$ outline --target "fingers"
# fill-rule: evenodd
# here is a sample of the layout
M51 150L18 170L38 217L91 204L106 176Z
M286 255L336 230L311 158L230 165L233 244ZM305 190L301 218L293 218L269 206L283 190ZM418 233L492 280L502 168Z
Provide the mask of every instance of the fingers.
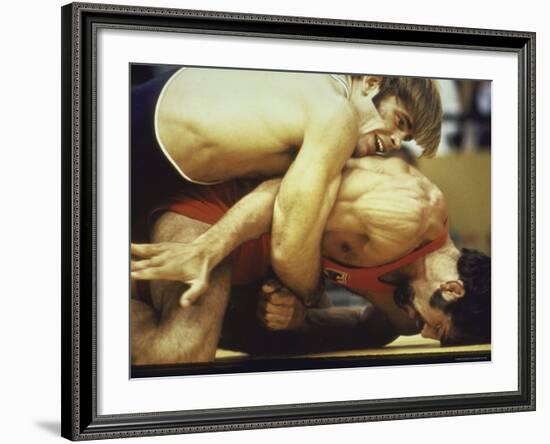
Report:
M162 265L164 264L164 260L163 257L157 256L150 259L135 261L131 261L131 270L133 271L137 271Z
M265 314L265 319L268 324L270 323L287 324L289 320L287 316L283 316L276 314L270 313Z
M150 280L162 278L161 269L157 268L163 265L165 261L162 244L131 244L131 255L144 259L142 260L131 260L131 276L133 279L146 280Z
M135 261L131 261L131 276L133 279L144 280L165 279L169 277L169 267L165 266L165 262L161 257L147 260Z
M148 268L136 271L131 271L131 278L138 280L150 280L161 279L163 275L162 268L159 267L155 268Z
M273 304L268 300L275 295L269 295L268 298L260 298L257 309L256 315L262 325L266 328L272 330L284 330L288 329L294 313L294 306L290 305Z
M274 280L270 280L263 284L261 291L262 296L259 301L256 315L264 327L271 330L287 330L291 321L295 307L296 297L278 281Z
M280 305L276 305L269 302L265 304L265 312L268 314L272 314L282 316L291 317L293 311L292 306Z
M158 254L164 251L164 245L159 243L157 244L137 244L131 243L131 254L135 256L143 258L147 258Z
M262 291L266 294L270 294L282 288L282 286L278 281L274 279L271 279L267 281L262 285Z
M277 292L269 294L266 299L271 303L275 305L289 306L293 306L295 302L295 297L287 288L283 288Z
M288 327L291 317L292 316L283 316L276 314L270 313L266 313L265 309L260 306L259 305L257 310L256 315L259 321L266 329L273 330L284 330Z
M285 329L287 328L289 323L289 319L286 317L273 314L267 314L265 317L265 326L270 329L273 330L280 330Z
M295 297L290 291L279 282L273 279L266 282L262 285L261 292L262 296L274 304L279 305L293 305Z

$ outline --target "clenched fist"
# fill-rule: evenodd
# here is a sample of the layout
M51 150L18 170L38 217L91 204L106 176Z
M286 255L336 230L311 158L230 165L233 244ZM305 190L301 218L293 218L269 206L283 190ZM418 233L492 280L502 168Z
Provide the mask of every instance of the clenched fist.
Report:
M306 309L298 297L276 280L270 280L262 285L257 311L257 317L264 327L270 330L298 330L303 327L306 313Z

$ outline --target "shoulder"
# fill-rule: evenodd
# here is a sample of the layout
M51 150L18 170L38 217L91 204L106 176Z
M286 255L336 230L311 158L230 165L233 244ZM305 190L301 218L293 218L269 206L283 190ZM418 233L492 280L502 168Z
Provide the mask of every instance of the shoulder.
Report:
M346 98L331 91L325 91L325 94L317 94L313 97L309 97L306 104L308 115L320 118L333 119L337 118L341 120L357 121L357 114L353 106Z
M329 75L303 75L300 93L305 107L309 115L316 118L335 119L354 121L357 119L357 114L352 104L334 85Z
M440 188L414 168L410 167L413 174L404 175L402 181L400 191L403 195L403 200L402 204L409 208L410 214L409 221L416 226L416 233L424 240L430 240L442 235L445 228L445 223L448 217L448 210L445 197Z
M339 144L356 143L358 131L358 121L356 112L349 102L342 97L336 96L332 97L316 100L308 104L306 113L307 117L305 130L307 135L321 137L326 141L333 139Z
M358 205L363 211L369 223L379 218L383 230L395 230L409 233L413 232L420 233L425 232L434 221L445 221L447 209L444 196L439 188L417 170L400 159L377 159L373 162L368 159L363 162L366 171L360 175L365 176L363 183L371 184L361 197Z

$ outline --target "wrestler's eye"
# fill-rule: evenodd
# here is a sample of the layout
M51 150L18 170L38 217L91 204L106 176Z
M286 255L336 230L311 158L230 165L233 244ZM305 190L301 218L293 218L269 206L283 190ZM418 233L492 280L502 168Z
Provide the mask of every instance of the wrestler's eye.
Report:
M407 132L406 136L404 136L403 140L406 141L410 141L413 139L412 130L412 125L409 119L403 115L399 114L398 113L396 120L396 125L398 129L404 132Z

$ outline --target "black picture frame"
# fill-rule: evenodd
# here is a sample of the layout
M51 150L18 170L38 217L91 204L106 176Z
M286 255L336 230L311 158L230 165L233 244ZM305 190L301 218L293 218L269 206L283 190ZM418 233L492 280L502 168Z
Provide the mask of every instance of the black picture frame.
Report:
M527 32L336 20L315 18L273 16L94 4L72 3L62 8L62 279L62 436L72 440L96 439L290 426L526 411L535 410L535 33ZM96 32L99 27L200 33L363 43L390 44L444 48L512 52L518 57L519 117L518 161L519 174L518 341L518 387L516 391L461 395L336 402L110 415L97 415L96 340L96 213L96 103L95 68Z

